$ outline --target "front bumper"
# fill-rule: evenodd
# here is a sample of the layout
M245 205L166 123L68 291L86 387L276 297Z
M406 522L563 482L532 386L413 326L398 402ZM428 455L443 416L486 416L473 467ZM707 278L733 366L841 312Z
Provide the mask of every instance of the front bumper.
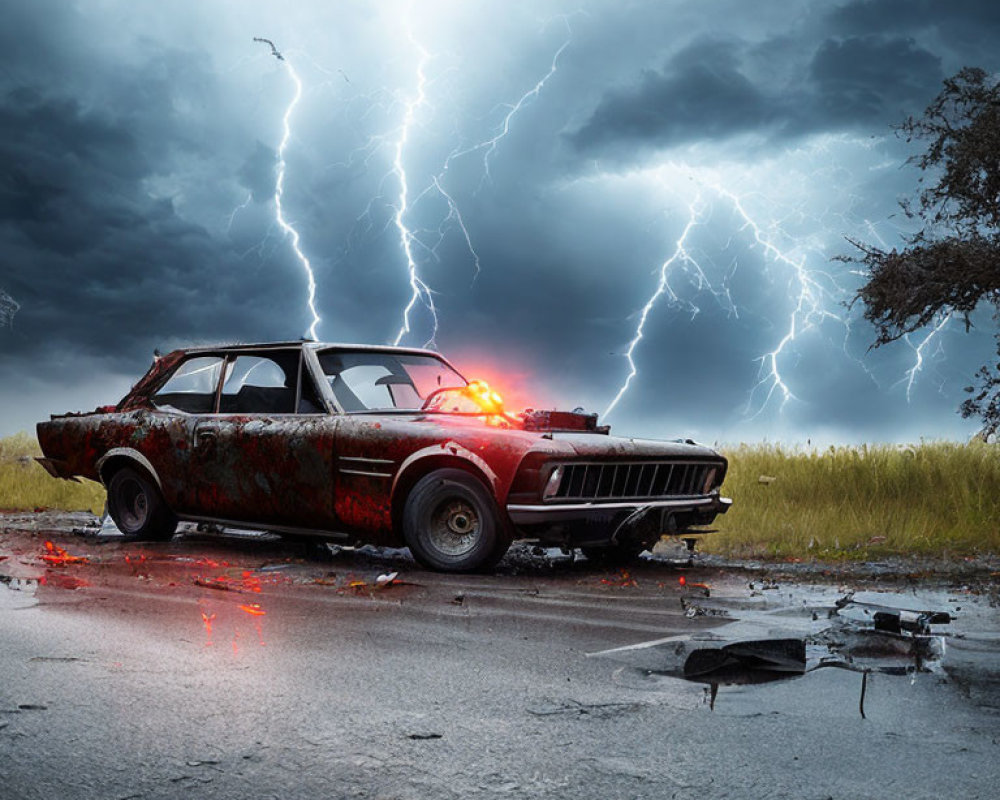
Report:
M512 522L517 526L584 520L590 518L599 518L604 519L621 515L627 516L643 509L668 509L676 513L691 512L714 515L727 512L732 503L731 499L714 495L703 497L677 498L649 501L593 502L549 504L509 504L506 508Z
M601 546L629 540L651 542L663 534L678 534L691 526L709 524L718 514L727 512L732 501L714 494L709 496L681 497L662 500L536 504L508 504L507 511L513 525L524 538L542 543L578 546Z

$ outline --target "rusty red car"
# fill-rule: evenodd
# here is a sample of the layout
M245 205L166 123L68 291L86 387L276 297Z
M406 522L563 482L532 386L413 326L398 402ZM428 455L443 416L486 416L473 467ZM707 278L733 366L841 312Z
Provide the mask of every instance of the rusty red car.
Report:
M266 530L343 542L409 547L418 563L440 571L473 571L495 566L514 539L581 550L591 558L633 557L666 534L688 537L728 508L731 501L719 494L728 463L719 453L688 440L666 442L613 437L593 413L526 410L516 414L504 410L500 398L483 381L468 381L438 352L409 348L289 342L182 349L157 358L147 373L117 405L53 417L37 426L43 465L52 476L65 479L81 476L102 482L108 491L108 512L125 536L136 539L170 539L180 520Z

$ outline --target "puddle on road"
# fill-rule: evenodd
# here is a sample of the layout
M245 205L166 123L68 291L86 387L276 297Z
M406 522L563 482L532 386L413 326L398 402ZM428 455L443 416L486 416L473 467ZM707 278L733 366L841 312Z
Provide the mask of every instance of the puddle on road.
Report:
M834 668L859 673L858 713L865 718L865 697L870 674L914 677L922 672L943 675L949 640L961 640L966 634L953 630L957 605L936 596L922 602L914 597L853 592L842 595L795 599L790 593L786 604L758 596L715 598L685 596L681 602L688 617L720 617L734 620L714 629L649 641L589 654L621 661L628 665L617 671L617 680L637 688L656 688L662 681L680 679L705 684L709 706L714 710L719 686L752 685L800 678L820 669ZM1000 650L994 647L993 660Z
M14 577L0 573L0 610L11 610L34 607L38 605L36 594L39 583L38 578L30 577Z

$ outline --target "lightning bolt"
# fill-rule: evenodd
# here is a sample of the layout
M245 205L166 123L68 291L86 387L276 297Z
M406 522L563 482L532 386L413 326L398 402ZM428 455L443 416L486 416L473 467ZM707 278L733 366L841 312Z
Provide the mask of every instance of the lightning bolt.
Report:
M453 150L446 159L441 169L428 186L411 200L409 181L404 162L404 152L418 113L427 103L427 88L426 65L431 57L410 33L409 38L418 54L416 89L404 106L403 120L395 143L392 173L396 178L399 188L393 217L407 265L410 298L403 312L403 321L393 343L398 345L411 331L411 314L420 301L429 311L432 322L432 332L425 346L435 346L439 323L433 292L420 275L414 252L415 248L424 249L435 257L450 223L457 227L473 260L474 268L473 284L481 272L481 261L458 203L444 185L444 178L453 160L483 150L483 178L479 186L491 179L490 163L501 141L509 135L514 118L532 99L536 98L558 69L559 58L571 42L571 35L555 52L547 72L514 103L503 105L507 110L495 134L470 147ZM407 213L433 191L447 204L448 213L436 230L437 243L427 246L407 223Z
M469 147L453 151L445 161L443 171L447 171L452 161L463 156L483 150L483 178L480 185L493 179L490 170L490 162L501 141L509 135L512 121L530 101L538 97L544 87L557 71L559 58L572 41L572 32L567 18L563 18L567 28L568 36L564 43L558 48L553 57L549 68L545 75L538 80L534 86L522 94L514 104L507 103L500 106L508 110L499 126L496 134Z
M253 197L253 192L248 192L245 200L241 204L237 205L229 215L227 224L225 230L227 234L231 231L233 225L236 217L239 212L247 208L251 202Z
M395 144L392 170L398 181L399 191L394 217L394 222L399 234L406 261L411 296L403 312L403 323L393 343L397 346L406 334L410 333L410 313L422 298L431 316L433 325L432 332L426 346L434 344L438 330L438 318L432 292L419 275L413 251L415 236L406 223L409 187L403 156L417 112L426 102L426 66L430 55L411 35L410 40L420 56L417 68L417 88L406 104L399 136Z
M640 311L635 333L625 353L628 374L605 411L605 417L618 405L638 376L639 370L634 357L636 348L642 340L648 316L662 296L669 295L673 305L685 305L694 316L700 309L690 301L682 301L669 286L670 274L680 268L693 279L697 291L708 290L734 315L739 315L727 288L716 288L698 261L691 256L687 241L694 227L701 223L705 214L701 205L704 194L709 192L728 204L740 225L733 235L749 234L753 246L758 247L768 262L783 266L789 272L788 283L793 301L784 333L772 350L760 356L758 379L750 391L744 413L750 420L760 415L776 395L780 396L779 412L795 396L781 369L782 357L797 338L829 319L846 326L847 322L827 309L831 293L823 281L836 285L830 273L809 270L803 257L788 253L778 246L747 209L744 198L712 177L671 163L663 168L660 182L666 184L662 173L676 174L679 169L686 181L671 181L676 184L692 183L699 188L695 200L688 204L689 220L670 257L662 265L657 286ZM756 411L752 412L762 392L763 396Z
M433 181L433 186L446 201L449 208L449 213L439 228L440 237L439 241L443 240L445 227L452 219L456 223L465 241L467 247L473 258L475 269L473 285L481 272L481 263L479 255L474 246L460 209L453 197L446 191L440 181L440 176L434 176Z
M295 88L294 94L284 113L282 121L283 133L278 150L277 176L274 199L277 224L289 239L294 253L306 274L308 291L307 306L312 319L307 331L308 339L317 340L317 325L322 321L316 309L316 281L311 263L301 248L299 231L286 219L282 200L284 196L287 167L285 155L291 136L291 119L294 111L302 96L302 83L293 66L275 47L273 43L266 39L254 38L255 42L263 43L269 46L273 55L281 62L292 81Z
M659 279L656 289L641 310L635 334L624 354L629 366L629 373L613 399L604 412L604 417L608 416L628 390L632 381L639 373L633 357L636 348L643 339L646 322L650 313L660 298L666 294L677 298L669 284L669 276L674 266L685 262L694 264L687 250L686 242L689 235L700 219L700 213L696 208L700 201L700 195L689 208L690 214L689 219L675 245L674 251L668 259L662 263L659 272Z
M917 377L923 368L926 348L934 341L950 321L952 316L950 311L941 316L939 320L924 337L918 345L914 345L909 334L904 335L904 340L914 351L914 363L906 372L903 378L894 385L906 382L906 395L907 403L911 403L911 393Z
M763 250L766 257L785 266L790 270L789 287L796 301L788 319L787 330L774 349L760 357L761 368L759 382L751 389L747 405L748 414L758 389L764 388L765 396L757 412L749 416L751 420L762 413L776 391L780 391L782 399L778 409L782 411L789 400L796 399L781 372L780 359L789 345L800 335L816 328L823 320L832 320L842 325L846 324L842 318L827 310L826 305L829 292L807 267L804 258L789 255L775 245L746 210L740 197L723 187L716 187L720 194L730 200L734 209L744 223L741 230L749 230L754 240ZM819 274L832 281L832 276L825 272Z

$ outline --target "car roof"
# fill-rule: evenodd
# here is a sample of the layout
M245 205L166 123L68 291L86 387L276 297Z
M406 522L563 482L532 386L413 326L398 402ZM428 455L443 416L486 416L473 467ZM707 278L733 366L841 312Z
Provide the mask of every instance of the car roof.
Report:
M186 348L180 348L173 352L180 352L186 354L211 353L241 351L251 351L301 348L305 347L312 350L325 350L329 349L377 352L388 352L427 355L439 358L443 358L439 352L423 348L404 347L385 345L356 344L346 343L330 343L300 340L296 341L252 343L224 343Z

